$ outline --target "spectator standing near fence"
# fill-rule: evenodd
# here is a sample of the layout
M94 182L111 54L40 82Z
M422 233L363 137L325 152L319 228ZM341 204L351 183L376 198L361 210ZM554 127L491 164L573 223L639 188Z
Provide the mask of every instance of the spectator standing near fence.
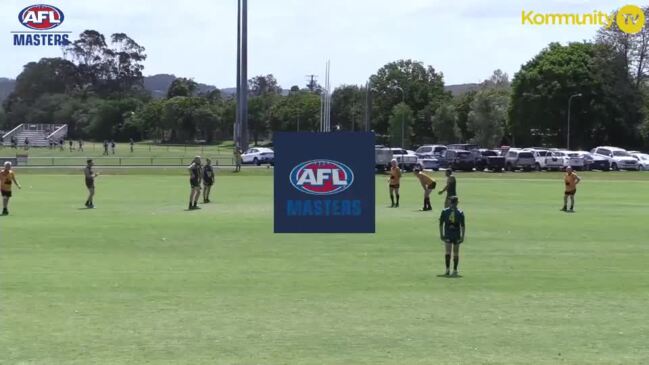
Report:
M133 153L134 151L134 141L131 137L129 142L130 148L130 152Z
M103 144L104 150L103 155L107 155L109 154L108 149L108 140L104 140Z
M80 138L78 141L78 150L81 152L83 152L83 142Z
M112 153L114 156L115 152L116 145L114 141L115 140L111 140L111 147Z
M71 139L68 141L69 147L69 151L72 152L73 150L73 142Z
M242 154L241 149L237 146L234 148L235 172L240 172L241 170L242 158Z

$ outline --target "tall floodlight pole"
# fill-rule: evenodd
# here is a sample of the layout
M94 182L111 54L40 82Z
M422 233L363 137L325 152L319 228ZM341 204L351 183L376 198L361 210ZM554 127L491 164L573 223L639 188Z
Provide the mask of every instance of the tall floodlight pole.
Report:
M567 150L570 150L570 131L571 111L571 107L572 99L576 97L580 97L582 96L581 92L573 95L572 94L569 98L568 103L568 107L567 128Z
M237 57L237 103L236 116L235 139L235 143L238 144L240 149L247 150L249 142L248 123L248 94L247 71L247 0L238 0L238 6Z

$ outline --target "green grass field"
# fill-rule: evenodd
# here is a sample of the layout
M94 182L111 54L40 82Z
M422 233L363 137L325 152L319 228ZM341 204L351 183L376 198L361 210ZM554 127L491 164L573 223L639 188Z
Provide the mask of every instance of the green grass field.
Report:
M462 245L461 278L443 278L443 247L438 241L436 222L443 199L435 194L432 212L420 212L421 188L410 175L403 182L401 209L389 209L384 176L377 177L377 233L372 235L276 235L272 233L272 178L268 170L240 175L219 172L212 203L199 211L185 212L188 188L184 170L171 170L153 175L133 170L99 177L95 210L82 209L85 195L82 176L17 170L17 176L24 188L14 194L9 217L0 217L0 364L488 364L647 364L649 323L648 217L649 173L583 173L575 214L560 213L563 182L556 173L458 174L460 202L467 217L467 241Z

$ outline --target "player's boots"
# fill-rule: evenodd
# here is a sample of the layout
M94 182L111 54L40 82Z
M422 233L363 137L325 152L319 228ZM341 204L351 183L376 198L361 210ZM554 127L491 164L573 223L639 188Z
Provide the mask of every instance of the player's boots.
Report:
M7 209L5 208L3 208L2 213L2 215L8 215L9 213Z

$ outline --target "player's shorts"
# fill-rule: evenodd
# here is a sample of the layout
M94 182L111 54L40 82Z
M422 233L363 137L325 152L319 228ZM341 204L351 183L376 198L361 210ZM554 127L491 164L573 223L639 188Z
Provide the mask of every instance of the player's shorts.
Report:
M428 190L434 190L436 186L435 183L433 183L426 186L427 191Z
M569 196L573 196L576 195L576 190L572 190L574 191L567 191L566 190L565 195Z
M198 179L190 179L190 186L193 188L199 188L200 186L200 181L199 183Z
M12 197L12 192L10 191L5 190L1 190L0 193L1 191L1 195L2 197L6 197L8 198Z
M90 189L95 187L94 184L94 179L85 179L85 184L88 189Z
M212 179L208 179L204 178L203 180L203 184L206 186L212 186L214 184L214 180Z
M447 244L448 243L455 245L460 245L460 237L456 235L451 235L449 236L444 236L444 240Z
M400 184L390 184L389 187L394 189L398 189L400 188Z

